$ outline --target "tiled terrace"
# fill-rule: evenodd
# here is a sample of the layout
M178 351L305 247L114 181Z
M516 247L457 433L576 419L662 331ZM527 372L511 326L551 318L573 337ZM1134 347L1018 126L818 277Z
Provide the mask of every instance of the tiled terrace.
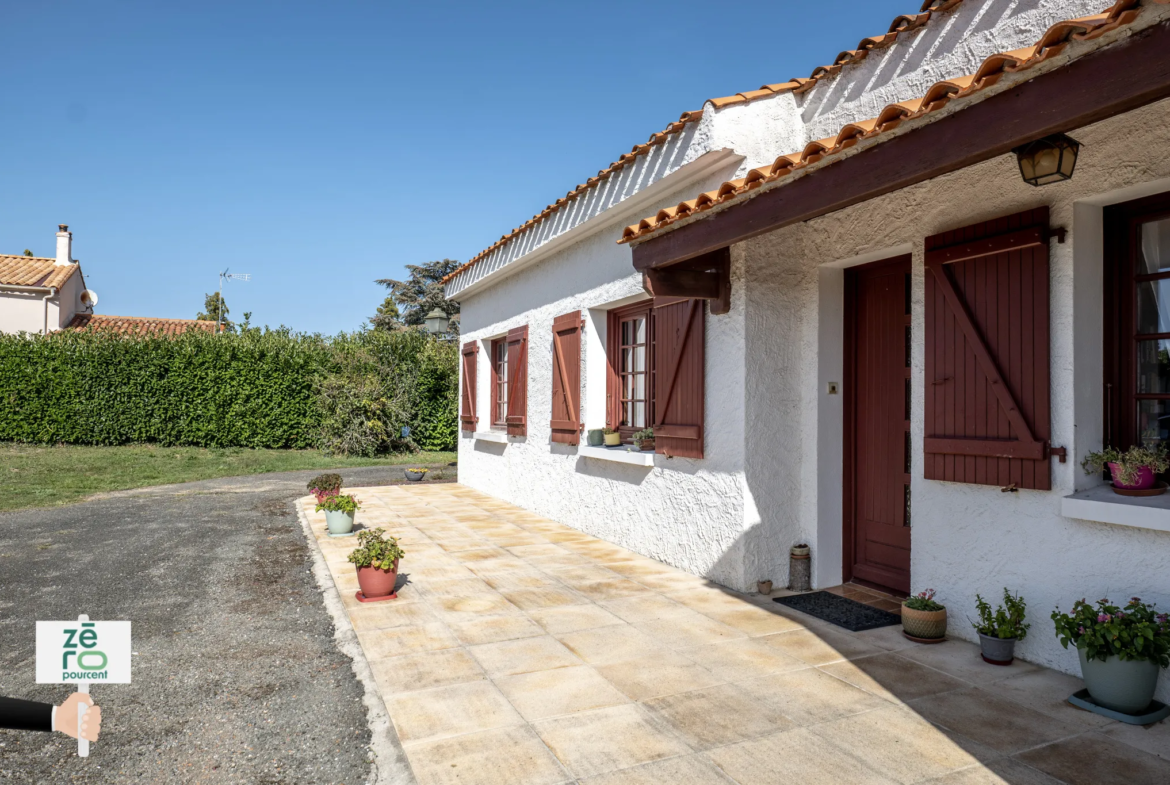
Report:
M407 551L397 600L360 605L352 566L344 560L355 540L325 537L323 515L307 514L419 783L646 785L935 783L949 785L1170 782L1170 734L1165 723L1148 730L1114 723L1064 703L1080 680L1019 661L1009 669L983 664L974 646L959 641L926 647L907 642L896 627L854 634L783 608L765 597L738 594L456 484L360 489L359 525L386 527Z

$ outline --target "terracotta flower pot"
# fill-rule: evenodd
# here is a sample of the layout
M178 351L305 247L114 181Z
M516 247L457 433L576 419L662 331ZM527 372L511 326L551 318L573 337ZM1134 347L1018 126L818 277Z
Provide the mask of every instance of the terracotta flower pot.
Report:
M370 598L386 596L393 593L396 582L398 566L398 560L394 561L393 569L389 570L369 566L357 568L357 576L361 592L365 597Z
M1116 463L1111 462L1107 464L1110 470L1113 482L1116 487L1128 490L1144 490L1155 487L1156 477L1152 468L1144 466L1137 469L1133 484L1123 484L1119 479L1120 469Z
M903 605L901 609L901 615L904 633L913 638L929 640L940 640L945 638L947 627L947 612L945 608L937 611L928 611L916 610Z
M641 451L648 451L653 452L655 449L655 443L653 439L644 439L635 443L635 446Z

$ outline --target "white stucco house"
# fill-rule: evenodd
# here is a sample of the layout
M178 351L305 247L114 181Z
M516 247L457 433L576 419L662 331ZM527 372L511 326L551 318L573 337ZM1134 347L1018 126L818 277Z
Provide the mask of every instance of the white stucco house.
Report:
M72 257L72 234L63 223L56 234L56 256L52 258L21 255L0 255L0 333L18 334L23 333L47 335L60 330L106 330L126 334L151 334L176 335L191 329L215 332L216 324L210 321L102 315L95 314L96 296L86 286L80 263Z
M1091 449L1170 440L1170 299L1161 297L1170 267L1170 5L1163 0L930 0L807 77L707 101L490 247L448 278L446 292L462 305L461 483L738 590L752 590L759 578L786 584L790 546L811 545L815 588L855 581L903 592L934 588L952 611L950 635L973 640L974 594L997 596L1005 586L1026 596L1035 627L1018 652L1025 659L1077 673L1076 654L1058 646L1047 613L1083 597L1142 598L1170 608L1170 496L1122 498L1079 465ZM610 426L627 438L646 425L655 427L655 453L608 450L587 445L584 431ZM1064 162L1048 184L1026 183L1022 166Z

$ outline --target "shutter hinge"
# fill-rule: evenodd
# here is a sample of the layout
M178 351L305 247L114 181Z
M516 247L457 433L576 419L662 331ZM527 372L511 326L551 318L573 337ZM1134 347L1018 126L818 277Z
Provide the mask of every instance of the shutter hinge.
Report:
M1060 447L1051 447L1048 449L1049 457L1058 457L1060 463L1067 463L1067 452L1066 448Z
M1049 239L1056 237L1058 244L1064 244L1066 240L1067 232L1066 228L1062 227L1049 228Z
M1007 486L1001 488L1001 493L1015 493L1019 490L1016 483L1012 483Z

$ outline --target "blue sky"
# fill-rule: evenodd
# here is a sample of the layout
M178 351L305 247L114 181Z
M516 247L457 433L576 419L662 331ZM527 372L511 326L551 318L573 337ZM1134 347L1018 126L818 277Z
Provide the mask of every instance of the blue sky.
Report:
M195 3L6 2L0 12L6 54L0 66L0 252L53 256L55 226L69 223L88 284L100 297L98 313L192 318L224 267L253 274L252 283L229 283L225 295L234 319L251 310L255 323L329 333L360 328L386 294L373 279L401 276L404 264L446 257L465 260L703 100L807 74L867 36L882 34L897 14L917 12L918 0L837 0L720 4L690 2L487 3L209 2Z

